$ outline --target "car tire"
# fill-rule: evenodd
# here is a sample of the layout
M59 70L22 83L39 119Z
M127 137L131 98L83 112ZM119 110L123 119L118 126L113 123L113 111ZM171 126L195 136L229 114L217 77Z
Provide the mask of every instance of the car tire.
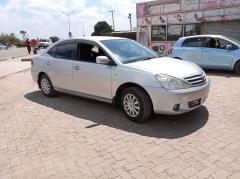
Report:
M182 60L182 58L178 57L174 57L175 59Z
M236 74L240 75L240 61L238 61L235 65L234 70Z
M144 90L138 87L129 87L124 90L121 96L121 103L125 114L129 120L136 122L141 122L146 120L149 119L150 116L152 112L152 105L151 100Z
M48 97L52 97L55 96L56 92L52 85L52 83L48 76L46 74L42 74L44 75L41 75L39 82L40 87L43 94Z

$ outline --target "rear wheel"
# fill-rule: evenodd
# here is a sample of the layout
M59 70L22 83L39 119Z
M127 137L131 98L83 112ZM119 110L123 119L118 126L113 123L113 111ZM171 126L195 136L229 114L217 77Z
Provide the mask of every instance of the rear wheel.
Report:
M53 87L51 81L47 75L45 74L44 74L40 77L40 81L39 82L41 90L44 95L49 97L53 97L56 93L56 92Z
M141 122L147 120L150 116L152 112L152 105L151 101L149 97L146 93L145 91L138 87L129 87L123 91L121 98L122 106L126 116L132 121L139 122Z
M235 65L235 66L234 70L236 74L240 75L240 61L238 61Z

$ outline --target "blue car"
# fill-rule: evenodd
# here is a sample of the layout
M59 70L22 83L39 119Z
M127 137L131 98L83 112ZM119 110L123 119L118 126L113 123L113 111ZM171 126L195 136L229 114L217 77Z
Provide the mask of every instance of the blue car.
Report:
M8 49L8 46L7 46L2 43L0 43L0 50L3 49Z
M192 62L206 69L221 69L234 71L236 74L240 74L240 41L225 36L219 35L198 35L185 37L180 38L176 43L173 49L171 56L175 58Z

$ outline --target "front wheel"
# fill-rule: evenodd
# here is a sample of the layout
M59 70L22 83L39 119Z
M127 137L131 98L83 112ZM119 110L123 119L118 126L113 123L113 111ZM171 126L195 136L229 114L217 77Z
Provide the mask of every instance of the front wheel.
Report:
M150 116L152 112L152 105L151 101L149 97L144 90L138 87L129 87L123 91L121 98L122 106L124 110L125 114L131 121L140 122L147 120Z
M234 70L236 74L240 75L240 61L238 61L235 66Z
M48 76L44 74L44 76L43 74L40 78L40 82L39 80L40 84L40 87L42 92L45 96L52 97L54 96L56 92L55 91L52 85L51 81Z

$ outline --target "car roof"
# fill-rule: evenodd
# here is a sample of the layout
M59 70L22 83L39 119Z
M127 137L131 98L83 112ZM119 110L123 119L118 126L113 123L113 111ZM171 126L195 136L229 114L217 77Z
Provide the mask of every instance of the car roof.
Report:
M127 39L125 38L118 37L104 36L87 36L89 37L76 38L72 38L60 40L59 43L64 42L79 40L86 40L98 42L103 40L107 40L122 39Z
M222 35L209 34L206 34L202 35L196 35L192 36L180 37L184 39L193 38L203 37L207 37L220 38L228 38L226 36Z

